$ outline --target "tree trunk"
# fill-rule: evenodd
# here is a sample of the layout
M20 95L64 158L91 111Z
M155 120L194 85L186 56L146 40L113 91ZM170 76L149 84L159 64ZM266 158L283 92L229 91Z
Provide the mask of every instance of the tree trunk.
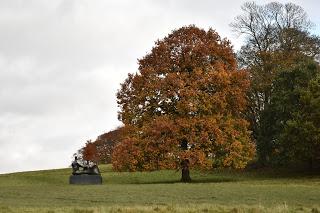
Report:
M190 160L186 159L182 161L181 164L182 173L181 174L181 182L191 182L190 174L189 169L189 161Z

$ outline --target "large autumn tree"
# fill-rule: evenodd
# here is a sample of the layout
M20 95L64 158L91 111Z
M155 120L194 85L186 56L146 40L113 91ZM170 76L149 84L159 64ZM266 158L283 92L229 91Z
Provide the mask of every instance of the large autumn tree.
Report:
M179 163L187 159L190 164L201 168L224 167L243 168L254 156L255 148L251 141L248 129L248 123L244 118L243 113L246 109L246 93L249 86L248 74L244 71L237 69L236 62L230 42L221 38L213 29L206 31L193 26L187 26L174 31L163 39L157 41L149 54L139 60L139 71L134 74L130 74L117 93L118 103L120 107L119 118L130 131L124 139L116 148L113 154L113 167L117 170L153 170L169 168L176 168Z
M274 83L275 79L282 70L292 70L302 58L307 57L313 58L320 54L320 41L319 37L311 34L310 31L312 24L303 8L292 3L282 4L277 2L273 2L263 5L258 5L254 2L247 2L242 7L243 13L235 18L235 20L231 25L233 29L241 35L245 35L245 43L237 54L240 67L246 68L250 74L251 86L248 95L250 102L250 110L246 113L247 117L251 124L251 128L254 137L257 143L257 148L259 159L263 164L268 163L269 158L272 154L269 149L264 149L274 142L267 140L262 133L264 127L261 126L261 117L265 110L272 101L272 97L274 89ZM267 126L273 126L273 123L268 123ZM272 117L272 113L268 116Z

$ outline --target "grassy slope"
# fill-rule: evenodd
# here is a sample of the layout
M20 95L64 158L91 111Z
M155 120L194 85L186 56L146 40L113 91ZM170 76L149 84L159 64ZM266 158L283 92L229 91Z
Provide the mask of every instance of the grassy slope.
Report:
M101 169L104 181L103 185L68 185L70 169L51 170L45 171L28 172L0 175L0 212L40 211L45 212L93 212L116 211L175 211L179 212L190 211L238 211L271 212L278 211L282 212L299 211L320 211L320 176L298 175L294 174L280 175L276 172L259 173L249 172L244 173L225 171L206 173L192 171L191 176L195 182L187 184L179 183L180 172L168 171L125 173L112 172L109 166L102 166Z

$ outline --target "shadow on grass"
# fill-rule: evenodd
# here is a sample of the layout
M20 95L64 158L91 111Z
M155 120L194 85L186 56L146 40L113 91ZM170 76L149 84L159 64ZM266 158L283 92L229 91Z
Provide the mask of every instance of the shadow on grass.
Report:
M169 179L171 180L161 179L151 180L137 179L131 178L133 179L125 179L121 180L121 178L116 179L118 180L109 180L110 183L119 184L147 184L145 185L152 184L171 184L184 183L179 180L181 179ZM211 183L218 183L235 182L242 181L236 178L231 178L226 177L220 178L215 177L201 178L194 178L190 177L192 178L191 182L187 182L192 184Z
M297 179L295 180L304 179L319 179L320 177L320 170L313 170L313 171L302 169L298 169L278 168L260 168L258 169L248 169L244 171L243 172L243 176L249 179L263 180L264 178L265 180L272 179L293 179L291 180Z
M286 181L286 180L303 181L320 181L320 176L315 174L311 174L307 172L296 171L276 169L269 169L263 168L265 169L243 170L221 169L217 169L213 171L206 171L192 170L190 174L192 180L190 183L194 184L209 183L227 183L249 181L267 181L276 179ZM164 170L148 172L112 172L112 170L108 170L102 174L107 183L112 184L170 184L183 183L179 181L182 173L171 170Z
M231 179L199 179L192 179L191 182L187 182L187 184L189 183L193 184L210 183L217 183L234 182L238 182L239 180L229 178ZM142 182L130 183L133 184L168 184L185 183L178 180L169 180L167 181L158 181L146 182Z

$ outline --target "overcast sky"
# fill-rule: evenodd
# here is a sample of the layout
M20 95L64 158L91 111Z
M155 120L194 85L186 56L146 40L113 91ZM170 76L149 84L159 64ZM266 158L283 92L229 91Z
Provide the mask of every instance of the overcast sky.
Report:
M75 152L85 144L86 140L95 138L99 135L115 128L121 124L117 119L117 107L115 93L128 74L137 71L137 59L142 57L152 48L155 40L162 38L173 30L182 26L192 24L205 29L212 27L223 37L230 39L237 50L241 45L241 39L231 32L229 24L241 12L240 7L245 1L239 0L109 0L0 0L0 173L68 167ZM292 2L302 6L316 25L313 32L319 35L320 16L318 0L297 0ZM271 1L261 0L257 3L267 3Z

